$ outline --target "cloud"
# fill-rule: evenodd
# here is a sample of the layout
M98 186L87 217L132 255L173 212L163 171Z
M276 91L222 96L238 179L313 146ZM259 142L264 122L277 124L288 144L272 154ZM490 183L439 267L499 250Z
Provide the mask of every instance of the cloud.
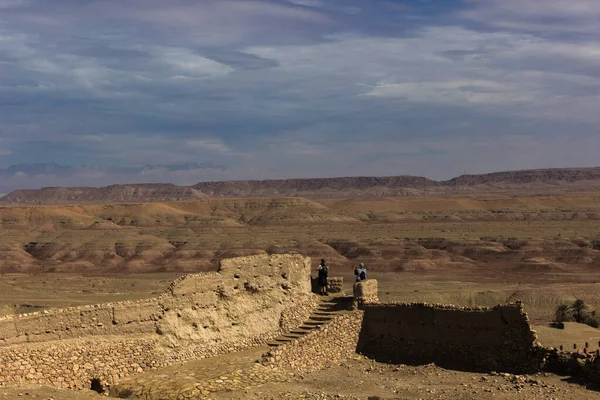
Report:
M0 117L2 121L1 166L53 162L68 166L91 166L59 177L58 184L76 183L85 176L92 182L123 181L129 179L227 179L410 173L442 179L463 172L465 162L470 172L529 167L593 164L592 155L580 156L581 144L593 145L600 121L600 35L592 2L550 0L541 8L538 1L405 2L344 0L244 1L173 1L61 0L53 2L0 0ZM197 162L227 166L226 170L154 168L125 172L148 165L186 165ZM28 174L13 185L43 184ZM542 154L554 154L560 144L566 153L551 160ZM492 155L494 149L506 150L501 158Z
M193 139L186 142L187 147L195 149L213 151L219 153L228 155L233 153L230 147L222 141L218 139L210 138L205 138L203 139Z
M377 98L396 98L423 104L434 103L475 107L493 104L507 106L498 112L530 118L571 119L593 123L600 121L592 108L600 106L600 98L594 95L600 88L600 43L575 43L546 39L523 33L503 32L481 32L459 27L429 27L420 30L411 38L388 38L357 36L335 36L329 42L308 46L267 47L247 48L248 53L276 60L280 65L279 71L306 77L319 74L320 78L313 78L312 83L326 87L320 91L307 89L319 93L332 92L338 88L350 95L364 95Z
M0 177L2 181L0 185L0 191L7 192L16 188L35 188L43 186L100 186L121 183L161 183L168 182L185 185L190 185L202 180L221 176L227 172L224 166L207 163L165 164L152 164L135 167L114 167L108 166L104 167L83 165L77 166L70 166L51 163L15 164L4 169L0 169Z
M597 1L593 0L545 0L542 6L538 0L467 0L471 7L465 10L460 14L464 17L484 24L512 30L516 29L555 35L559 33L575 33L589 35L597 35L600 31L598 20L600 13Z

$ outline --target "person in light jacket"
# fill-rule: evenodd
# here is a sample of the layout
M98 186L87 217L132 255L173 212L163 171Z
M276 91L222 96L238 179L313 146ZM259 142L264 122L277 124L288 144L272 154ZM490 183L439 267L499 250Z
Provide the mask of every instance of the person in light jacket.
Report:
M364 263L360 263L359 267L358 267L354 269L355 279L356 282L360 282L366 280L367 278L367 271L365 267Z

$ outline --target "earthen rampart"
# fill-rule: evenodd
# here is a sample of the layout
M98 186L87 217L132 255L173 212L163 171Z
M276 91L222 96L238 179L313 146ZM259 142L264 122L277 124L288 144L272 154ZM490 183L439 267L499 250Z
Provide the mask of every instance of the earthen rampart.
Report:
M175 281L163 295L152 299L52 310L0 318L0 384L15 382L33 382L73 388L88 387L93 378L107 384L130 374L179 362L255 347L300 325L317 305L317 298L310 293L310 259L297 255L260 255L223 260L218 273L187 275Z

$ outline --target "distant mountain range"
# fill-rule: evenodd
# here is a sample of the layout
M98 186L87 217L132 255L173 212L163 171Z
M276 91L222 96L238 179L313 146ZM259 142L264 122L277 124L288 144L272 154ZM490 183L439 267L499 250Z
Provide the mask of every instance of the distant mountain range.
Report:
M464 175L445 181L436 181L421 177L410 176L321 178L203 182L188 186L155 183L147 184L123 184L100 187L50 187L28 190L15 190L0 199L0 203L17 204L65 204L88 203L113 203L192 200L210 197L292 197L325 198L376 197L412 196L435 194L537 191L542 192L590 190L600 190L600 167L592 168L574 168L527 170L502 172L474 175ZM220 168L215 166L208 166L183 164L179 165L161 166L163 168L181 168L185 170L192 168ZM43 166L53 173L59 173L66 168L57 164ZM28 173L16 165L11 171L19 171Z

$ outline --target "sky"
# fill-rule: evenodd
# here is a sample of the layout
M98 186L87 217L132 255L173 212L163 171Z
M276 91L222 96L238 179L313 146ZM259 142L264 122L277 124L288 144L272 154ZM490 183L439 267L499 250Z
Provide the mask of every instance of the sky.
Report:
M418 175L440 180L463 174L534 168L600 166L600 8L597 0L260 0L0 0L0 191L47 186L93 186L130 182L167 182L187 184L210 180L389 175Z

